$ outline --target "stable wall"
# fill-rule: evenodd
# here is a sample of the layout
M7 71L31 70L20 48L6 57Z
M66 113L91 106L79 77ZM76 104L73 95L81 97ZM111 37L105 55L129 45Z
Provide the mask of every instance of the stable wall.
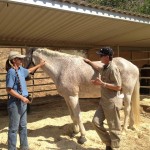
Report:
M113 47L114 53L114 57L122 57L130 61L134 64L140 68L145 64L150 64L150 47L149 49L143 48L132 48L118 47L120 48L116 47ZM96 51L98 51L98 49L91 49L89 50L88 50L87 54L87 58L88 58L93 61L95 61L100 60L99 55L96 54Z

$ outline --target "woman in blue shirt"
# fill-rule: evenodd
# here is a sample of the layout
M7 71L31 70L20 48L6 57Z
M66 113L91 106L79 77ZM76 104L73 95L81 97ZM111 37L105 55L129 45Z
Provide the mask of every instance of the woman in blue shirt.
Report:
M26 69L22 67L22 61L25 56L26 55L21 55L19 52L15 51L11 51L9 55L8 59L6 62L6 69L7 73L6 78L6 90L9 96L8 103L8 111L9 121L8 140L8 150L16 150L17 134L17 133L19 129L20 145L20 149L23 150L28 150L29 148L27 138L27 104L30 103L29 99L27 98L28 94L27 87L25 79L29 74L29 73L33 72L37 69L41 67L45 64L45 61L41 60L41 62L37 65L29 69Z

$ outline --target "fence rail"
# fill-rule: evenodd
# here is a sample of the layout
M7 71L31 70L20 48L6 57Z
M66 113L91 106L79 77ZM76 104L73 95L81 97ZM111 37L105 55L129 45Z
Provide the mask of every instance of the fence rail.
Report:
M44 85L45 89L41 89L43 90L35 89L34 87L34 93L46 92L57 91L57 89L55 87L51 88L49 87L49 90L47 86L53 86L55 84L52 82L47 82L49 78L50 79L52 78L45 76L47 77L35 77L30 79L32 80L28 81L27 86L27 87L32 89L28 89L29 93L33 93L33 88L32 90L33 86L38 88L39 87L43 87ZM6 79L2 78L4 79L0 79L0 90L4 90L6 89L5 84L4 86L4 82L6 82ZM37 81L39 80L46 80L46 83L35 83L32 81ZM7 94L5 91L4 92L0 92L0 98L8 95ZM43 71L38 71L34 74L39 74L44 73ZM5 73L0 73L0 76L4 75L3 76L7 74ZM1 86L1 83L3 83L3 86Z

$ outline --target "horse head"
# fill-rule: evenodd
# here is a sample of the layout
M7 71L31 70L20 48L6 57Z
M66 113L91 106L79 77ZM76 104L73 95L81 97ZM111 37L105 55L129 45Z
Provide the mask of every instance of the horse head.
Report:
M33 66L35 66L35 64L33 58L33 52L38 48L31 48L33 47L29 48L26 50L26 56L24 60L24 67L28 69Z
M28 48L26 51L26 57L24 59L24 66L27 70L28 69L32 67L36 65L35 64L33 58L33 52L38 48ZM26 81L31 80L31 75L35 75L33 74L37 71L33 71L35 72L29 74L26 78Z

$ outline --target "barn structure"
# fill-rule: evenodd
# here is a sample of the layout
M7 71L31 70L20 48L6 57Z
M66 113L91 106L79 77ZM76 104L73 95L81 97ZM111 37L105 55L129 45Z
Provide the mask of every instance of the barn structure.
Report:
M47 47L56 50L66 49L67 50L84 50L88 58L92 60L99 60L98 56L94 54L100 47L107 46L111 46L115 52L115 56L120 56L125 58L131 61L141 69L144 65L150 65L150 15L138 14L132 12L128 12L106 7L89 4L85 1L79 0L0 0L0 46L4 51L6 47L7 48L20 48L21 50L30 46L35 47ZM146 95L150 95L150 75L145 76L140 78L146 80L146 85L141 86L148 91ZM3 91L1 91L5 89L0 82L1 97L5 95ZM149 67L144 67L144 70L148 71ZM5 80L1 78L1 82L5 82ZM5 72L2 73L5 75Z

